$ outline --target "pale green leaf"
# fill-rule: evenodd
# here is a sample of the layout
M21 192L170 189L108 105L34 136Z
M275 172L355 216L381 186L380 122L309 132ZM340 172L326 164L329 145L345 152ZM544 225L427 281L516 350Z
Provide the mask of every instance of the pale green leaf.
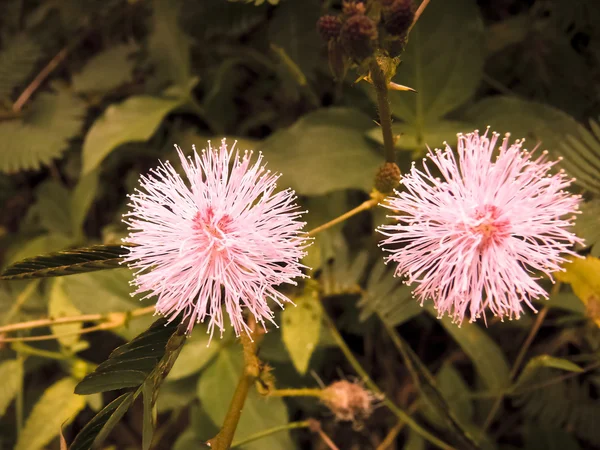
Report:
M3 138L0 142L0 171L11 173L24 170L36 170L62 155L68 146L69 140L77 135L81 129L86 106L84 102L69 92L63 89L58 89L55 93L47 92L41 93L35 98L23 119L0 122L0 134Z
M92 126L85 139L83 146L83 166L82 173L86 175L93 170L117 147L128 142L135 142L146 141L152 136L167 114L182 104L182 100L175 98L162 98L147 96L137 96L129 98L121 104L109 106L104 113Z
M396 82L410 87L416 90L417 94L394 91L390 93L393 114L407 122L412 123L422 132L421 125L435 121L464 103L474 95L481 77L484 60L484 45L483 23L475 0L456 0L452 1L433 1L427 8L410 34L408 42L395 78Z
M48 309L49 317L56 318L75 316L82 314L72 303L64 290L64 280L59 278L53 280L50 291ZM58 337L58 340L62 346L69 348L74 346L79 340L80 336L78 333L81 329L83 324L79 322L78 323L55 325L51 327L52 333L56 335L69 334L69 336Z
M62 184L54 180L48 180L38 187L36 192L37 200L34 207L42 227L53 234L68 236L72 236L72 230L71 212L69 206L70 197L69 192Z
M198 396L210 418L217 426L222 425L238 381L243 369L242 355L237 347L228 347L219 352L217 359L203 372L198 384ZM259 431L286 424L288 420L288 413L285 404L281 398L267 397L261 396L255 389L251 387L243 409L234 439L238 440L249 436ZM243 446L243 450L263 450L268 448L292 450L296 448L290 438L289 432L281 432Z
M87 175L81 176L71 194L70 200L71 222L71 226L74 233L83 233L82 228L86 217L95 197L98 187L98 175L97 171L91 171Z
M85 399L81 396L73 394L77 382L71 378L64 378L47 388L34 406L25 423L14 450L41 450L55 437L59 435L62 426L71 422L75 417L85 406Z
M578 123L567 114L548 105L524 100L515 97L501 96L494 96L477 103L466 111L466 119L475 124L480 131L484 131L488 125L492 130L502 134L510 132L512 140L526 138L525 147L531 150L541 142L541 148L556 154L560 154L560 144L567 135L576 133L578 129Z
M6 410L13 399L22 388L22 384L24 373L22 360L15 359L13 360L5 360L0 363L0 380L2 380L0 384L0 418L5 414Z
M101 271L65 277L65 289L72 303L84 314L105 314L116 312L130 311L137 308L152 305L155 300L151 299L140 302L139 297L133 299L130 294L133 290L129 283L133 277L129 269L123 268L103 272ZM154 319L150 314L130 321L127 326L112 330L126 339L132 339L150 326Z
M217 336L212 341L209 347L208 343L212 337L207 332L207 327L202 324L198 324L184 346L168 377L169 380L177 380L187 377L200 371L213 359L220 350L224 341ZM229 336L228 332L225 333Z
M514 384L512 389L517 390L522 387L533 381L537 381L536 376L541 368L549 368L560 369L569 372L583 372L582 368L576 364L568 360L547 355L540 355L530 359Z
M73 87L75 91L88 93L93 92L107 92L113 89L131 81L134 63L129 56L137 50L136 44L119 44L121 45L112 46L91 58L79 73L74 74L72 78Z
M301 296L294 298L295 308L293 305L287 306L281 315L282 331L282 338L285 345L295 367L300 374L305 374L308 368L310 359L318 343L319 339L322 322L322 309L318 292L314 289L308 287Z
M304 116L289 128L276 132L258 148L265 154L269 168L282 173L280 185L291 187L301 194L308 195L320 195L336 190L353 188L368 191L372 189L373 179L378 168L383 162L383 158L367 141L363 134L372 126L372 120L358 111L346 108L330 108L314 111Z
M448 317L442 317L439 321L444 328L471 360L477 372L487 387L493 391L499 391L507 387L509 380L509 368L505 357L501 349L478 325L470 323L463 323L460 327L456 324ZM434 316L437 314L431 308L427 308Z

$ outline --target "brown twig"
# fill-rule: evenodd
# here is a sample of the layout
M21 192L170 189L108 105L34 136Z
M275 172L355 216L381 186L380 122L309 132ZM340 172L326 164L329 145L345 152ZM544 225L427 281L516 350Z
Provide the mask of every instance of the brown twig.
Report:
M24 105L51 73L65 60L74 44L70 44L59 51L39 73L33 80L24 90L14 103L12 108L14 113L19 113L22 109Z
M322 429L321 425L318 421L313 419L309 419L310 425L310 430L314 433L318 434L327 446L328 446L330 450L340 450L336 445Z

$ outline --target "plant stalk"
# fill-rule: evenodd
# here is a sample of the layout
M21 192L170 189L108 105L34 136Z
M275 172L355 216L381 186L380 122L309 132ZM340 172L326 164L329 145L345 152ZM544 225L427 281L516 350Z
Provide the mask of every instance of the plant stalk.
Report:
M392 126L392 119L388 93L388 82L384 73L376 59L377 58L373 58L370 64L370 74L373 85L376 91L380 124L382 132L384 144L384 153L386 162L396 162Z

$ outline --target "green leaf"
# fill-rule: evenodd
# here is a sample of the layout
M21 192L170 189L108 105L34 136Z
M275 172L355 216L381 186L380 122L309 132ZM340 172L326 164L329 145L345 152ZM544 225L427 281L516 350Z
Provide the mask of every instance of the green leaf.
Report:
M183 104L184 100L177 98L163 98L147 96L135 96L129 98L121 104L109 106L104 113L92 126L85 138L83 146L83 165L82 174L86 175L93 170L117 147L128 142L139 142L148 140L155 132L163 120L170 112Z
M557 280L570 284L574 292L584 304L590 316L600 328L600 278L598 275L600 272L600 259L592 256L588 256L584 259L578 258L569 258L567 263L564 264L565 272L556 272L555 276Z
M541 368L551 368L564 370L570 372L583 372L583 369L579 366L568 360L547 355L540 355L530 359L514 384L511 390L518 390L532 381L537 380L536 376Z
M396 149L414 151L417 155L421 155L425 153L428 146L432 148L441 148L443 143L446 142L451 146L455 146L457 142L457 133L465 133L473 131L474 126L465 122L442 120L437 122L424 124L419 128L410 123L395 123L392 127L394 135L400 135L400 137L396 142ZM380 127L375 127L368 131L367 136L379 144L383 145L383 139Z
M566 136L564 141L561 144L561 153L564 158L563 163L564 166L570 174L576 177L576 183L596 194L600 194L600 126L597 121L590 120L590 124L591 132L584 127L580 125L577 134Z
M23 33L6 42L3 41L4 47L0 53L0 100L9 98L15 88L25 81L31 72L42 53L40 46L27 34Z
M443 327L467 355L471 360L483 382L490 390L498 392L508 386L509 380L509 368L505 357L501 349L478 325L470 323L463 323L460 327L456 324L448 317L444 317L438 320ZM426 309L435 317L436 313L430 306Z
M23 429L19 436L15 450L41 450L56 436L60 433L61 427L66 423L70 423L85 406L85 399L72 393L77 383L71 378L63 378L48 388L46 390L34 406L26 421Z
M22 384L24 373L22 360L18 359L6 360L0 363L0 380L2 380L0 387L0 418L5 414L6 410L13 399L22 388Z
M198 382L198 396L211 420L218 426L222 424L228 409L229 403L233 395L240 375L243 369L242 355L238 347L230 347L221 350L217 358L203 373ZM235 435L234 440L240 440L262 430L286 424L288 420L288 413L285 404L281 398L267 397L261 396L255 389L251 388L245 403ZM294 445L290 438L289 431L272 435L244 446L244 450L285 449L295 449Z
M321 14L321 6L317 0L307 0L300 2L284 2L274 12L273 16L269 21L268 35L271 42L282 48L292 61L299 66L305 76L310 77L313 71L321 65L326 64L319 56L324 45L316 29L316 24Z
M149 450L154 432L153 402L152 404L153 398L152 386L148 383L144 383L142 386L143 408L142 438L142 450Z
M465 118L476 125L479 130L485 130L487 126L491 126L491 130L503 134L510 131L512 139L526 138L527 148L532 149L541 142L542 149L547 149L556 155L560 155L560 146L564 136L577 133L578 123L569 115L557 109L545 104L527 101L515 97L501 96L494 96L481 101L474 105L465 112Z
M192 334L181 351L177 360L169 374L168 380L178 380L187 377L196 373L203 369L217 354L222 348L223 343L226 339L225 335L223 339L214 339L209 347L210 335L206 333L207 327L203 325L196 325ZM226 330L225 334L229 337L229 333Z
M64 280L60 278L53 280L50 291L48 309L49 316L53 318L57 318L80 315L81 313L70 301L64 290ZM78 332L82 327L83 323L71 323L73 324L56 325L52 326L52 333L59 336L62 334L71 334L67 336L58 337L58 340L62 346L69 348L74 346L80 339Z
M72 192L70 199L71 223L71 227L74 233L79 233L84 234L82 229L86 217L95 197L98 187L98 174L95 170L79 178L77 183Z
M434 122L464 103L474 95L481 79L485 53L484 44L483 23L475 0L456 0L451 2L445 1L431 2L410 34L408 43L402 57L402 62L397 71L396 81L417 90L417 94L395 91L389 92L393 115L415 125L421 134L424 124Z
M102 363L91 373L86 376L75 388L75 393L83 395L120 389L139 387L150 377L155 375L155 369L160 365L164 358L170 356L167 347L171 338L178 335L178 321L168 323L166 319L159 319L146 331L129 342L119 347L112 352L107 360Z
M133 73L134 61L128 57L137 50L137 45L131 44L121 44L109 47L89 60L80 72L73 75L72 80L74 90L81 93L100 92L107 92L131 81Z
M70 446L68 450L87 450L91 449L94 442L98 437L106 436L110 431L123 416L132 404L135 398L133 392L128 392L123 394L109 404L90 420L78 434Z
M154 407L160 386L172 367L185 341L185 327L176 326L173 322L169 323L164 319L159 319L145 332L128 343L114 350L106 361L99 365L94 372L86 376L75 388L75 393L88 394L123 388L133 388L132 390L107 406L93 419L94 425L88 426L81 431L82 436L77 436L75 440L83 446L91 442L99 446L130 406L140 394L144 395L144 406L145 414ZM149 445L151 438L148 420L153 420L151 411L144 419L144 446Z
M153 31L149 39L149 49L151 58L155 65L156 75L161 81L166 80L170 81L183 89L187 89L192 78L190 55L191 40L180 27L178 18L182 9L181 2L175 2L168 0L153 0Z
M44 92L37 95L23 119L0 122L0 134L2 138L0 145L0 171L10 173L25 170L36 170L62 155L68 146L69 140L79 134L83 123L86 106L83 101L64 89L59 89L55 92Z
M268 138L259 149L264 152L269 168L282 173L280 184L294 188L299 194L310 195L319 195L342 189L362 189L369 192L372 188L373 179L378 168L383 162L383 158L369 145L364 136L365 132L372 127L372 120L358 111L346 108L330 108L314 111L304 116L289 128L278 131Z
M92 247L60 251L46 255L29 258L11 265L0 274L0 280L11 280L39 278L61 276L93 271L118 268L122 258L130 251L119 245L97 245Z
M64 206L69 204L70 198L69 191L60 183L54 180L50 180L43 183L37 188L36 193L37 199L34 208L39 218L40 224L44 229L54 234L61 234L67 236L72 236L72 231L70 209Z
M386 323L393 327L401 324L409 320L422 313L423 309L419 303L412 295L412 288L404 284L401 278L395 277L393 270L388 270L386 265L380 261L373 269L370 274L362 296L358 304L361 309L360 320L365 322L374 312Z
M282 338L285 345L295 367L300 374L304 375L308 368L311 356L317 345L319 340L322 321L322 311L318 292L307 284L307 288L301 296L293 298L296 306L289 306L281 313L282 333Z

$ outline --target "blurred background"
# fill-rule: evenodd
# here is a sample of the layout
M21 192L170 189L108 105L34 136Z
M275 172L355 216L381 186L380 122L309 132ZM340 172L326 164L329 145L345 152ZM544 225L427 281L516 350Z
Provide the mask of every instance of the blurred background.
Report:
M319 16L341 12L340 0L0 0L0 267L40 254L72 247L117 243L127 234L121 219L139 176L163 160L175 160L174 143L189 152L225 137L242 149L262 150L270 168L283 173L280 185L294 188L313 228L367 200L383 156L372 87L352 70L338 83L330 72L327 46L315 28ZM452 443L455 430L431 407L399 351L397 337L402 336L460 424L484 449L571 450L600 448L600 332L600 245L600 59L600 3L596 0L432 0L410 36L394 81L418 91L390 93L399 164L403 172L430 147L456 143L456 133L491 127L564 158L562 167L577 179L575 190L585 196L577 231L586 241L584 266L566 273L552 289L551 299L518 321L456 326L421 307L383 265L373 228L386 220L383 210L368 211L318 236L307 261L323 290L326 309L357 358L387 396L435 434ZM152 300L131 299L127 268L38 281L0 281L0 448L22 450L59 449L61 425L67 442L116 394L73 395L73 385L118 347L150 326ZM231 334L207 346L207 334L195 331L159 393L153 449L194 450L218 431L240 372L241 358ZM314 398L272 399L268 402L252 391L235 439L313 417L339 449L435 449L376 401L372 412L354 423L341 421ZM358 376L320 319L290 310L266 336L258 356L273 367L278 387L312 387ZM279 432L240 447L251 450L329 449L323 437L305 427ZM139 449L142 444L142 403L137 401L104 442L104 449ZM9 326L49 317L99 315L74 324L34 329ZM103 330L79 335L82 328L104 324ZM64 337L31 341L27 338L63 333ZM115 321L107 314L131 312Z

